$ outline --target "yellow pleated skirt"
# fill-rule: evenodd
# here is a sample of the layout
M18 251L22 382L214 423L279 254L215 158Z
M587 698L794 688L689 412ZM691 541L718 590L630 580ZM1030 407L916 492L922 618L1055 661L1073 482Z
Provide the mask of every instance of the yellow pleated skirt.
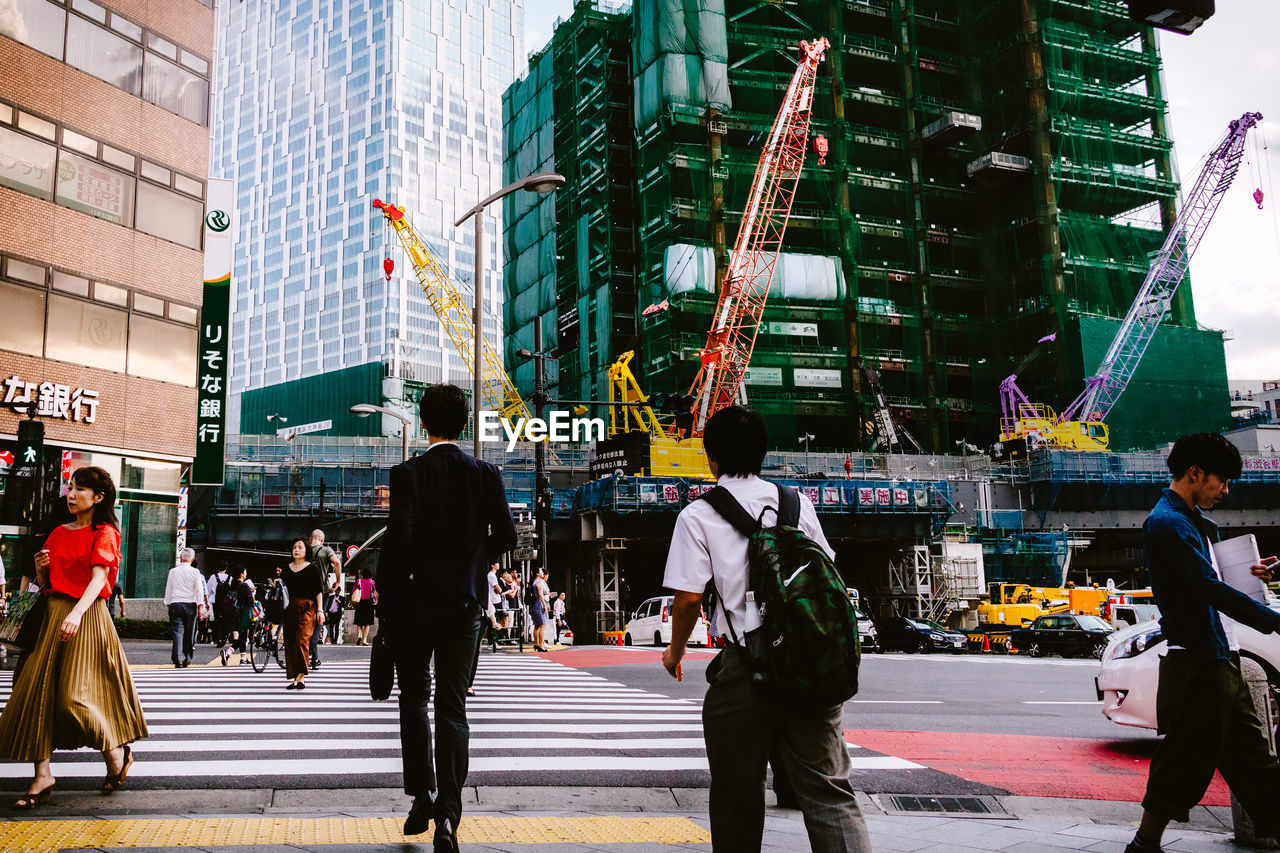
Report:
M70 750L85 747L103 751L147 737L148 733L139 698L132 681L123 650L104 599L96 599L85 613L75 637L65 642L58 639L59 627L76 603L68 597L52 596L47 599L46 616L36 644L29 653L0 717L0 756L16 761L35 761L49 758L54 750Z

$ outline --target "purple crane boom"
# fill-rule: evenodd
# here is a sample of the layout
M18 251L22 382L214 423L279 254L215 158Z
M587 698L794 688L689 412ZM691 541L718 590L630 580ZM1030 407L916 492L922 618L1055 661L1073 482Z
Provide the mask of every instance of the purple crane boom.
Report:
M1086 380L1086 389L1058 416L1058 422L1070 421L1103 422L1128 385L1186 273L1190 259L1205 233L1222 199L1239 171L1248 131L1262 120L1261 112L1245 112L1240 119L1231 121L1224 136L1210 154L1192 190L1188 196L1128 313L1094 376Z

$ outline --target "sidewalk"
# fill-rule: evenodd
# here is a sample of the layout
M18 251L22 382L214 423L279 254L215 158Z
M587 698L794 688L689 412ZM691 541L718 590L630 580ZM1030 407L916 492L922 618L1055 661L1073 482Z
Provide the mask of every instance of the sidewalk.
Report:
M409 803L399 790L195 790L131 791L126 788L107 799L93 791L60 791L47 806L29 815L5 810L0 818L0 851L117 850L318 851L329 853L431 851L430 834L405 839L399 831ZM710 850L705 789L638 788L472 787L465 789L464 817L459 836L463 851L527 851L531 853L578 853ZM875 850L909 853L966 853L995 850L1004 853L1122 852L1141 813L1136 803L1020 797L973 798L1004 814L994 817L904 815L888 795L859 795ZM1231 843L1230 810L1219 807L1196 808L1190 825L1174 824L1166 835L1165 849L1174 853L1219 853L1247 849ZM800 812L769 808L763 849L796 853L809 849Z

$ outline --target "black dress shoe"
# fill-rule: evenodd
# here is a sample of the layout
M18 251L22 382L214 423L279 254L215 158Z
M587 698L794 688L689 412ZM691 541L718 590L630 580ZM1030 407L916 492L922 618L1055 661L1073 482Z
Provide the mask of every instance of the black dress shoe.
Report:
M454 831L451 820L445 819L438 822L433 839L434 853L461 853Z
M406 819L403 829L403 835L415 835L423 833L429 828L432 814L432 804L428 798L416 798Z

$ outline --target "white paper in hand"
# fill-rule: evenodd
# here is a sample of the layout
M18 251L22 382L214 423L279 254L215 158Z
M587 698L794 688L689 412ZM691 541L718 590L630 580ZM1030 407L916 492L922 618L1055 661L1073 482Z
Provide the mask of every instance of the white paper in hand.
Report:
M1266 604L1266 584L1250 572L1251 567L1261 562L1260 554L1255 536L1252 533L1212 544L1214 555L1222 580L1229 585L1249 596L1261 604Z

